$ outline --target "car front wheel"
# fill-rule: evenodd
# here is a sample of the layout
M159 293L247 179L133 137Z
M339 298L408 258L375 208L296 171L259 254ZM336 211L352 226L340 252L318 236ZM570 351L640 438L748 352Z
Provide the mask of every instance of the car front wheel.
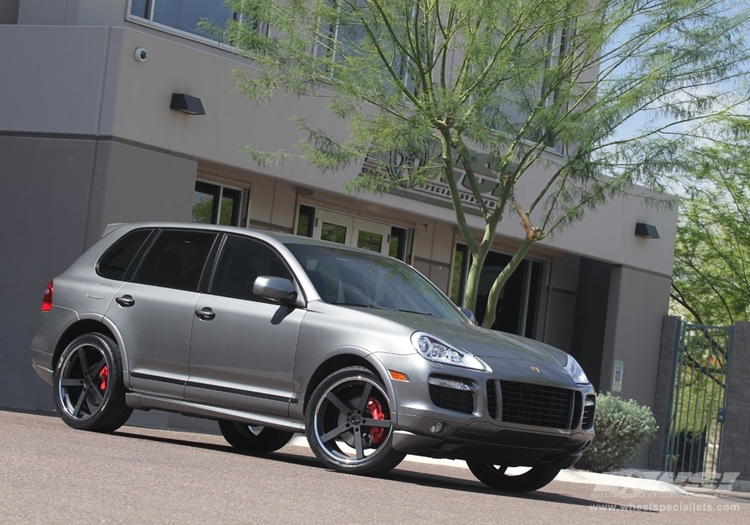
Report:
M293 438L293 433L263 426L250 425L238 422L222 420L218 422L220 430L227 442L235 448L242 451L260 453L269 453L278 450L286 445Z
M484 484L494 489L516 492L527 492L537 490L551 482L557 475L561 469L545 466L536 466L523 473L516 475L511 475L506 473L507 467L503 466L477 462L467 461L467 464L471 472Z
M327 466L337 471L366 475L377 475L391 470L402 461L406 455L392 450L393 423L391 419L391 404L382 382L369 370L363 367L348 367L332 373L315 389L307 404L306 415L306 435L311 448L317 457Z
M90 333L79 336L70 343L62 353L54 371L53 378L54 401L61 419L70 426L77 429L101 432L112 432L124 424L132 413L132 409L126 405L121 361L118 346L110 338L98 333Z

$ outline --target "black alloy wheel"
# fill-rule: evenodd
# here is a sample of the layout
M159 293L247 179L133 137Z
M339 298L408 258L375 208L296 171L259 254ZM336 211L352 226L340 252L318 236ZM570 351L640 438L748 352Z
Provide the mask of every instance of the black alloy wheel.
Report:
M504 466L468 461L466 462L471 472L484 484L494 489L515 492L527 492L537 490L543 487L552 481L560 471L560 469L551 467L544 465L532 467L527 471L517 475L506 474L508 467Z
M316 388L307 403L306 416L306 430L308 442L316 456L327 466L337 471L366 475L382 474L392 469L402 461L406 454L392 450L393 424L391 417L391 404L381 380L367 368L355 366L342 369L331 374Z
M66 348L61 355L54 370L53 379L54 400L61 419L70 426L77 429L101 432L112 432L124 424L132 413L132 409L125 404L125 392L120 354L116 343L106 336L98 333L88 333L75 338Z
M220 420L219 425L220 431L228 443L238 450L255 453L269 453L278 450L286 445L293 438L294 433L264 426L256 426L234 421Z

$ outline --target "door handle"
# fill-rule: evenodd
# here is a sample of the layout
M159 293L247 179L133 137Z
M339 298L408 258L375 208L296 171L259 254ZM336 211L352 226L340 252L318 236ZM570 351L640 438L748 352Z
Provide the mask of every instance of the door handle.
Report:
M130 307L134 305L135 304L135 300L129 295L123 295L125 296L117 297L115 300L120 306L125 307Z
M195 311L195 315L202 320L209 321L215 319L215 314L210 307L205 307L200 310Z

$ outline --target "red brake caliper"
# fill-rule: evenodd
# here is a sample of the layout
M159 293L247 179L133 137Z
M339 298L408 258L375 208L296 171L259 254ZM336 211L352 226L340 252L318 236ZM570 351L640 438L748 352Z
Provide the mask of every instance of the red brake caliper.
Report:
M367 409L371 412L372 419L381 420L385 420L385 414L379 401L373 397L369 397L367 404ZM387 429L378 427L375 427L370 430L370 434L373 444L380 445L385 440L387 433Z
M108 381L108 366L105 365L100 372L99 376L100 380L100 384L99 387L101 391L105 391L107 387Z

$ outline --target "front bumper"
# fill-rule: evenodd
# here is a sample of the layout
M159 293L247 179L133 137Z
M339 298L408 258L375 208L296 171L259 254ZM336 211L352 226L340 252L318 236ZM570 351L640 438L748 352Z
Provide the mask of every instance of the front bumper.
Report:
M574 464L594 438L595 391L591 385L576 385L563 369L561 375L554 370L528 373L529 364L522 361L514 362L505 361L490 364L493 372L477 371L449 366L419 363L409 371L410 381L391 381L396 402L395 427L392 446L396 451L430 457L468 460L513 466L555 465L565 469Z

